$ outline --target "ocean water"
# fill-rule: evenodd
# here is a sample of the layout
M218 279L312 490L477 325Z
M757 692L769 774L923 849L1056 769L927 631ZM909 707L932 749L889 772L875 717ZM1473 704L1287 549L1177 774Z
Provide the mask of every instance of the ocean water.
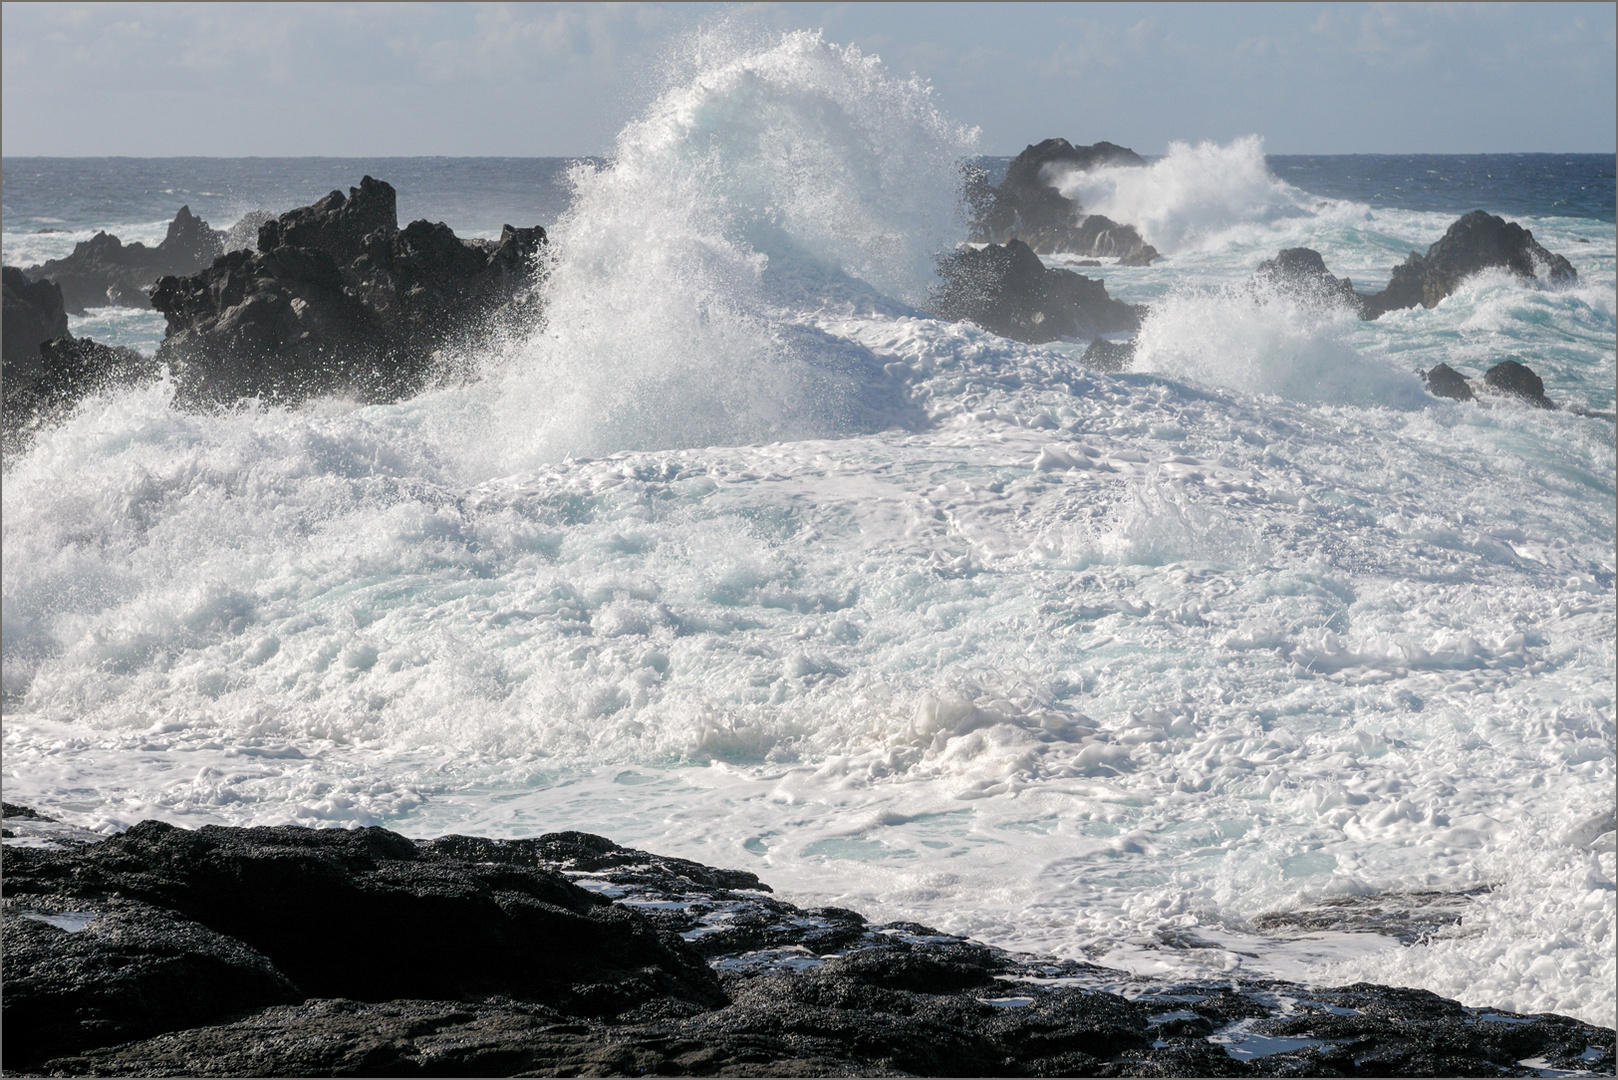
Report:
M401 217L429 216L473 235L540 221L554 237L546 323L490 352L478 380L384 407L325 400L296 409L174 410L167 383L90 400L6 467L3 488L4 795L104 832L153 816L184 825L271 823L521 836L568 828L758 874L789 899L928 923L992 943L1175 976L1275 975L1327 984L1369 980L1428 988L1470 1004L1615 1022L1615 365L1618 268L1610 158L1458 159L1266 158L1260 139L1173 148L1146 167L1063 178L1087 207L1136 224L1166 258L1150 268L1099 267L1113 296L1151 306L1131 373L1087 372L1080 341L1033 348L924 314L934 255L965 236L954 193L974 140L917 85L855 50L797 33L769 46L715 50L624 129L608 161L5 161L5 261L40 262L97 228L153 240L182 200L218 226L250 208L285 209L372 172L400 188ZM1368 290L1472 205L1509 214L1578 268L1578 284L1553 290L1486 273L1439 305L1365 323L1239 288L1260 260L1302 244ZM1443 361L1474 377L1506 357L1530 364L1565 410L1544 411L1492 396L1468 406L1426 397L1414 372ZM75 332L155 349L161 317L113 310L75 321Z

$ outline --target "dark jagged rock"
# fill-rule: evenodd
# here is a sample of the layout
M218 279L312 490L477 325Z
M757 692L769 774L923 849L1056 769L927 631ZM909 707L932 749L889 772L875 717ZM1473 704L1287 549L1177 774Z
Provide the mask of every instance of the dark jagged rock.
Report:
M998 244L1017 238L1041 254L1064 253L1118 258L1121 265L1144 266L1159 256L1155 249L1143 241L1134 227L1097 215L1084 216L1082 206L1061 194L1055 185L1060 174L1111 165L1142 166L1147 162L1130 149L1106 142L1076 147L1063 138L1053 138L1029 146L1013 160L999 189L991 188L982 175L969 179L964 198L974 219L973 240Z
M4 1069L75 1075L1187 1075L1527 1075L1523 1059L1542 1058L1551 1069L1612 1070L1615 1033L1560 1016L1520 1016L1464 1007L1423 991L1365 985L1318 990L1277 981L1163 983L1083 963L1012 954L909 923L874 926L842 908L801 909L767 894L754 875L635 851L582 832L507 842L459 836L416 842L376 828L353 832L208 828L192 833L146 822L120 837L58 851L6 847ZM53 1012L18 1041L20 1007L37 1008L49 993ZM555 949L535 953L533 928L546 920Z
M1489 268L1504 268L1524 279L1537 279L1542 275L1552 283L1572 282L1578 275L1566 258L1550 252L1533 239L1532 233L1513 222L1477 209L1458 219L1423 257L1413 251L1402 265L1395 267L1388 287L1379 294L1364 297L1368 317L1374 318L1387 311L1422 306L1430 309L1452 293L1464 279Z
M1490 388L1522 398L1542 408L1555 408L1555 404L1545 397L1543 380L1530 368L1514 360L1506 360L1494 365L1485 372L1484 381Z
M165 239L153 249L137 242L125 246L118 237L102 232L76 246L72 254L26 271L33 281L47 279L60 285L67 313L83 314L87 308L111 306L150 307L146 290L163 275L192 273L208 265L222 250L221 234L182 206L168 228Z
M1084 337L1139 328L1139 316L1133 307L1108 297L1102 280L1089 278L1067 270L1046 268L1028 245L1014 239L1005 244L963 249L939 260L940 285L934 292L932 310L941 317L952 320L970 320L995 333L1029 343L1043 343L1066 337Z
M460 240L446 225L419 221L397 228L395 190L386 182L367 177L346 196L336 190L312 206L296 209L259 226L256 252L229 251L201 273L161 278L152 291L152 304L164 313L169 328L158 358L171 365L182 402L225 403L250 397L286 402L323 394L349 393L366 400L394 400L421 388L442 361L434 354L462 337L485 330L497 318L530 319L544 230L506 228L498 242Z
M105 345L88 338L65 336L42 344L34 365L5 365L3 405L0 418L7 454L19 448L40 423L73 407L86 396L118 386L129 386L158 377L161 367L156 361L128 348Z
M0 313L0 363L4 364L6 380L37 365L41 343L68 335L67 319L61 288L52 281L30 282L20 269L7 266L0 270L0 288L3 292L3 309Z
M1446 364L1440 363L1422 376L1428 392L1438 397L1448 398L1459 401L1473 401L1475 396L1466 378Z
M5 1055L7 1068L206 1023L265 1006L299 1002L305 996L261 954L233 938L159 908L120 900L100 902L94 913L67 909L50 900L25 906L9 904L5 910Z
M1320 253L1308 248L1282 249L1275 258L1261 263L1252 276L1254 284L1309 303L1325 305L1344 305L1363 315L1363 298L1355 292L1349 278L1338 278L1330 274Z

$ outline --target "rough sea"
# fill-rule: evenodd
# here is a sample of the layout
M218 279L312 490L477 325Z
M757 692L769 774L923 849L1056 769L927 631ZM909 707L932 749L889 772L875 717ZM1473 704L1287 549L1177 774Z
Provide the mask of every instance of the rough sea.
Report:
M4 260L23 267L65 254L98 229L154 243L182 203L220 228L251 210L283 211L375 174L399 189L401 221L427 216L471 237L538 222L552 234L546 321L481 358L481 378L389 405L177 411L167 382L89 400L7 465L3 485L4 797L104 833L153 817L184 825L289 823L515 837L579 828L634 846L756 872L788 900L928 924L995 944L1180 977L1228 974L1421 986L1470 1004L1615 1023L1615 349L1614 159L1608 155L1267 157L1261 139L1172 147L1145 168L1100 170L1065 182L1086 208L1135 225L1166 257L1149 268L1086 267L1117 298L1151 306L1130 373L1085 370L1082 341L1032 347L924 314L935 254L963 240L958 163L976 153L975 137L874 59L801 33L694 69L624 129L608 159L10 159L4 162ZM1258 262L1305 245L1366 292L1474 207L1505 215L1576 266L1578 284L1555 289L1484 273L1438 305L1366 322L1242 288ZM1468 405L1427 397L1416 372L1444 362L1473 378L1505 358L1538 371L1556 412L1493 395ZM157 312L109 308L71 321L72 332L153 352L164 330ZM1077 116L1070 140L1130 137Z

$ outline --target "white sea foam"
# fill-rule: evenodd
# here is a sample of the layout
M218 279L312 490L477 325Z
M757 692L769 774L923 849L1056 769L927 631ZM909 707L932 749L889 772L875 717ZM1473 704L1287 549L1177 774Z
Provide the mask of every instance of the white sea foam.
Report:
M758 52L723 55L626 131L614 170L580 174L579 210L560 227L546 335L489 358L489 378L391 406L175 412L164 384L92 399L8 466L3 488L5 795L105 831L152 815L185 824L279 822L518 835L578 827L668 853L753 869L789 898L919 920L998 943L1161 972L1404 981L1493 1007L1547 1008L1613 1024L1614 850L1602 825L1614 782L1614 460L1611 422L1493 400L1480 409L1411 398L1410 369L1453 357L1474 376L1503 343L1544 365L1553 397L1611 400L1613 227L1569 291L1480 277L1441 305L1364 324L1236 289L1282 237L1328 251L1328 266L1385 266L1443 231L1439 214L1279 218L1174 256L1183 289L1164 267L1109 269L1113 294L1153 302L1136 373L1088 373L1067 354L928 319L905 305L927 262L956 137L914 86L808 36ZM1408 948L1376 934L1286 934L1258 919L1336 898L1481 888L1455 935ZM839 167L789 166L771 132L795 129ZM822 209L839 202L879 227L831 228ZM927 233L902 251L861 237Z

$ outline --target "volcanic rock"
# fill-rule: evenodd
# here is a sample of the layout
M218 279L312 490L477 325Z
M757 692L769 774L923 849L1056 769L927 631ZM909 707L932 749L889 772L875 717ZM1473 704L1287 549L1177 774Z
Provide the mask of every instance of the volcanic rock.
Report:
M1529 1057L1561 1070L1611 1071L1615 1033L1562 1016L1523 1016L1463 1007L1427 992L1361 984L1323 991L1277 981L1157 982L1080 962L1016 955L907 922L875 926L843 908L801 909L771 896L752 874L634 851L582 832L506 842L461 836L416 842L380 829L318 831L290 828L181 830L149 821L118 837L63 849L6 847L4 1069L73 1075L1210 1075L1513 1075Z
M1549 251L1534 240L1531 232L1512 222L1478 209L1459 218L1423 257L1413 251L1402 265L1395 267L1389 285L1381 293L1363 298L1368 317L1374 318L1387 311L1422 306L1430 309L1452 293L1464 279L1489 268L1504 268L1521 278L1561 283L1576 281L1578 274L1566 258Z
M172 368L182 403L226 403L249 397L285 402L323 394L350 393L364 400L393 400L420 389L442 365L440 350L504 320L531 321L544 230L506 227L499 242L459 240L446 225L417 221L400 230L396 220L396 192L388 183L367 176L345 196L337 190L311 206L292 210L259 226L256 252L231 251L198 274L162 278L154 287L151 300L167 319L167 336L157 355Z
M1350 278L1338 278L1330 274L1320 253L1308 248L1282 249L1275 258L1261 263L1252 276L1253 284L1308 303L1320 305L1342 304L1363 315L1363 299L1354 290Z
M1440 363L1422 376L1428 392L1435 396L1462 401L1473 401L1475 396L1466 378L1445 363Z
M990 244L980 248L966 247L939 260L941 283L931 299L934 313L949 320L970 320L995 333L1029 343L1043 343L1066 337L1092 337L1102 333L1135 330L1140 325L1137 310L1108 296L1102 280L1089 278L1068 270L1047 268L1027 244L1015 239L1003 245Z
M48 280L30 282L21 270L6 265L0 272L0 295L3 299L3 309L0 314L0 362L4 364L5 381L16 377L29 378L28 373L37 367L41 343L68 335L67 319L61 287Z
M1063 138L1053 138L1027 147L1011 164L999 189L990 188L981 176L968 188L966 201L974 215L973 240L1000 244L1010 239L1020 239L1040 254L1065 253L1119 258L1121 265L1144 266L1159 256L1155 249L1144 242L1134 227L1097 215L1084 216L1082 206L1061 194L1055 185L1061 174L1109 165L1140 166L1147 162L1130 149L1106 142L1076 147Z
M128 386L158 377L161 365L131 349L105 345L88 338L76 338L66 335L40 344L32 363L5 363L4 372L3 404L0 408L0 424L4 430L5 452L12 453L41 421L71 408L86 396L117 386Z
M47 279L60 285L67 313L83 314L87 308L113 306L150 307L146 291L159 277L169 274L190 274L208 265L222 250L221 234L182 206L168 228L164 240L154 249L137 242L125 246L118 237L101 231L89 240L79 243L71 255L30 269L27 274L34 281Z
M1542 408L1555 408L1555 404L1545 397L1543 380L1530 368L1514 360L1507 360L1496 364L1486 371L1484 377L1485 384L1491 388L1520 397Z

